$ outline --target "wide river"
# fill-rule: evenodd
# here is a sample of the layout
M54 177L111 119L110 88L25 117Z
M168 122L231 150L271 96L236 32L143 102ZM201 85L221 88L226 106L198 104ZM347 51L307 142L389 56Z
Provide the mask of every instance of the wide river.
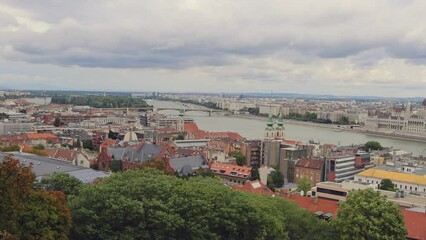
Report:
M341 131L343 132L335 132L331 129L287 123L285 123L285 133L286 139L297 140L304 142L311 140L318 141L323 144L326 143L341 145L362 144L371 140L380 142L383 146L396 148L411 152L415 155L426 155L426 143L422 142L367 135L362 133ZM228 131L237 132L244 137L248 139L262 139L264 134L264 130L266 126L265 120L251 119L245 119L229 116L222 116L213 114L210 118L206 112L194 112L190 111L184 115L194 119L200 129L211 131ZM183 109L184 107L182 103L175 102L148 100L148 104L161 108L161 107L176 108ZM162 110L161 113L168 115L172 115L176 116L179 112L171 110Z

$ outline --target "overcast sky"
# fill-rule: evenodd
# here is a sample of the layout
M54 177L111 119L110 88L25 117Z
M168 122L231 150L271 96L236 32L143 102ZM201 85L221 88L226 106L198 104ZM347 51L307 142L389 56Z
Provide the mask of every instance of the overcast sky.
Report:
M190 91L213 92L285 92L360 96L365 95L411 97L426 96L426 0L361 0L357 1L331 0L270 0L266 1L252 0L101 0L0 0L0 88L120 91Z

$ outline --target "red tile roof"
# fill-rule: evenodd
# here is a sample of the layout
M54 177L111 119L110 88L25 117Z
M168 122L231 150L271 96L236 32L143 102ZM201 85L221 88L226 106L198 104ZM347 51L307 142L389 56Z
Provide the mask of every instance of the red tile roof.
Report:
M193 133L195 139L218 139L223 138L233 140L241 140L245 139L239 134L234 132L212 132L201 130L198 127L196 123L185 123L184 125L184 129L186 132Z
M318 170L322 168L323 162L322 160L318 160L303 158L302 158L298 160L296 164L296 167L300 167L316 169Z
M402 213L404 217L405 222L405 226L408 232L407 237L408 238L413 239L426 240L426 213L417 212L411 211L404 209L402 209Z
M105 139L107 140L103 141L102 145L107 146L112 146L116 144L117 144L118 140L110 139Z
M212 147L210 148L220 149L222 150L226 148L227 144L226 142L219 140L212 140L207 143L207 146Z
M416 212L403 209L401 211L404 217L405 225L408 233L407 238L411 239L426 240L426 213ZM289 199L295 201L297 205L310 211L311 212L321 211L325 213L332 213L334 218L337 214L339 207L338 202L324 199L318 199L318 203L314 205L314 198L309 197L301 196L297 194L292 194L294 195L284 196L284 197Z
M211 168L212 171L218 174L231 176L238 177L248 178L251 172L251 167L240 166L232 164L212 163Z
M248 181L242 186L236 186L236 185L232 187L234 190L238 190L242 191L251 192L256 194L260 194L273 196L275 193L268 188L267 186L260 182L261 181L255 180L257 181Z
M318 201L315 205L315 202L314 204L315 198L310 197L302 196L298 194L290 194L292 195L284 196L284 197L294 201L297 205L308 210L309 211L315 213L313 212L321 211L325 214L328 213L332 213L334 218L335 217L336 217L339 207L338 202L324 199L317 199Z
M287 144L295 145L302 144L302 142L295 140L286 140L288 139L284 140L284 143Z
M199 131L199 129L196 123L185 123L184 126L184 130L187 132L194 132Z
M28 133L27 136L27 138L31 140L32 139L57 139L57 136L54 135L50 133Z
M45 149L47 150L43 150L47 153L48 157L58 159L67 161L71 162L73 161L75 157L79 152L75 150L65 149Z

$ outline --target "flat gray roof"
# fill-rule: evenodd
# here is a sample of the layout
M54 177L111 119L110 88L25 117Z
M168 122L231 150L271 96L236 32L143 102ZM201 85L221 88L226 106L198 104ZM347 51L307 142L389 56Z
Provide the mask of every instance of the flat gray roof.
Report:
M110 175L101 171L97 171L92 169L74 165L68 162L63 161L35 155L26 153L14 152L0 152L0 162L3 162L4 157L10 155L14 158L20 161L20 163L26 166L32 165L32 170L38 179L44 176L50 175L56 172L64 172L76 177L80 180L85 183L89 183L98 178L102 178Z

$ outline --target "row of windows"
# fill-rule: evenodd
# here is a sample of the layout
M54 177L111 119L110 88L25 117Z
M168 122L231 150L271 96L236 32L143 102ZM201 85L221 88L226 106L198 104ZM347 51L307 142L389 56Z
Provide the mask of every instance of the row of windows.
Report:
M411 190L418 191L418 188L416 187L409 186L409 187L406 185L403 186L401 183L399 186L399 189ZM367 183L373 183L380 184L380 182L376 180L377 181L371 180L371 181L367 179ZM398 188L398 185L396 184L393 185L397 188ZM357 179L361 182L362 182L362 179ZM426 192L426 188L424 188L423 191Z
M342 196L346 196L348 194L345 192L339 191L327 189L322 188L318 187L317 188L317 192L318 192L334 195Z

